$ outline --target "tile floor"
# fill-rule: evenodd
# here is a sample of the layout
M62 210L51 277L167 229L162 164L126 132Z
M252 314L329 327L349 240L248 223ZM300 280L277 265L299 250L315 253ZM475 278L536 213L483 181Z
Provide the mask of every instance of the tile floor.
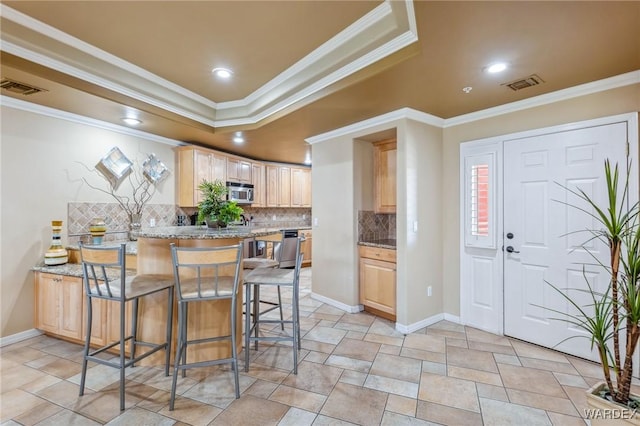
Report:
M175 412L167 410L171 380L158 367L136 367L127 372L126 411L118 410L118 371L91 363L87 378L88 390L82 398L77 395L82 347L42 335L1 349L1 425L272 425L584 425L585 390L600 379L600 368L595 364L522 342L444 321L405 336L395 331L393 323L365 313L350 314L312 299L309 294L311 271L306 268L302 274L300 309L303 338L298 375L291 374L291 349L285 345L261 344L259 352L252 351L249 373L244 373L241 362L241 399L234 399L232 374L227 366L188 371L187 378L179 378Z

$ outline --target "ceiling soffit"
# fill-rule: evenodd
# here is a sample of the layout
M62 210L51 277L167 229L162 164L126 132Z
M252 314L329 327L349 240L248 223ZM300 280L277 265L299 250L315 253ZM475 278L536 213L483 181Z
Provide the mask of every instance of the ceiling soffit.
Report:
M212 127L238 126L255 124L275 114L293 110L315 95L330 93L345 78L417 41L417 31L412 0L398 1L387 0L261 87L243 99L218 103L201 96L132 64L6 6L0 3L1 18L2 50L6 52L123 95Z

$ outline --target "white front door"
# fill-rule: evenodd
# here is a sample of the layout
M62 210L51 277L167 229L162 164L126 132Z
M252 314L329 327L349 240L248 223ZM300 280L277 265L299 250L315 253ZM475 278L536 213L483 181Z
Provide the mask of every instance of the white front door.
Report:
M504 334L582 357L597 360L587 338L570 338L580 334L587 336L582 330L562 320L563 316L552 311L575 313L574 309L548 282L561 289L585 289L587 279L594 289L605 290L608 284L608 275L602 267L595 265L594 256L605 264L609 264L607 247L595 239L582 246L593 236L585 230L601 228L589 215L571 206L576 205L590 211L589 206L567 190L581 189L601 205L606 201L606 185L604 175L604 159L619 164L622 176L626 175L627 159L628 122L612 123L508 140L503 145L504 218L503 241L504 253ZM584 307L590 303L588 294L573 290L568 290L572 298L582 300Z

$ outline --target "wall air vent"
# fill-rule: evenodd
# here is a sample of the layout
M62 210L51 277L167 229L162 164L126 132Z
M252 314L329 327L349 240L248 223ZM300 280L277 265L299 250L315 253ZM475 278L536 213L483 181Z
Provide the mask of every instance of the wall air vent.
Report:
M516 91L533 86L540 84L545 82L538 75L534 74L530 76L523 78L507 83L500 84L509 88L514 91Z
M0 88L4 89L11 92L24 95L29 95L45 91L47 90L30 85L16 81L5 78L2 78L0 82Z

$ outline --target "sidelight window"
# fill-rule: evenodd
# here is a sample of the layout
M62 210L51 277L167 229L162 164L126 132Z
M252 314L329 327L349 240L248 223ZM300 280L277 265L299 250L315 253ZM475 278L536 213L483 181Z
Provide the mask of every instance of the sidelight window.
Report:
M495 248L495 228L496 223L495 214L495 152L466 156L464 162L464 174L465 190L464 194L465 228L465 245L470 247L489 248Z

